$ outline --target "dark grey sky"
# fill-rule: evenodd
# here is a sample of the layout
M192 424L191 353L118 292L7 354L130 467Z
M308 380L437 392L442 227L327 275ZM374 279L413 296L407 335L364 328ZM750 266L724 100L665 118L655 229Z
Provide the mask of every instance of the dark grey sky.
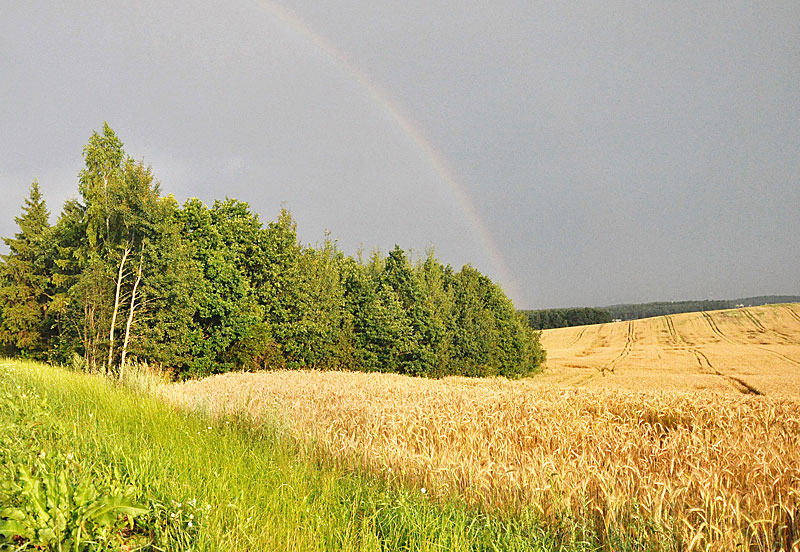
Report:
M248 202L266 220L275 218L283 202L296 215L302 240L316 243L328 229L346 252L398 244L421 252L432 243L441 259L458 267L468 262L501 282L523 308L800 292L800 5L796 2L541 2L500 0L493 2L283 0L276 4L256 0L147 2L1 2L0 24L0 235L9 236L31 180L38 178L54 215L68 196L76 193L82 146L105 119L117 131L130 154L151 164L165 191L210 202L228 195ZM447 183L435 159L447 164L481 221L478 226ZM480 238L480 223L490 233L507 272Z

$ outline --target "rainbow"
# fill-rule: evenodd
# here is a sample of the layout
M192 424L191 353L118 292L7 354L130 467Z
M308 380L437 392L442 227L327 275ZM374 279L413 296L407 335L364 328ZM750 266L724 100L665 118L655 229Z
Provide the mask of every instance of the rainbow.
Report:
M258 0L272 15L314 46L346 72L366 90L369 96L397 125L412 141L430 164L454 197L466 216L475 235L484 250L488 254L494 268L507 291L513 300L520 298L519 289L495 239L478 213L475 204L444 157L437 150L421 129L384 88L369 77L367 73L327 39L318 33L296 14L287 8L270 0Z

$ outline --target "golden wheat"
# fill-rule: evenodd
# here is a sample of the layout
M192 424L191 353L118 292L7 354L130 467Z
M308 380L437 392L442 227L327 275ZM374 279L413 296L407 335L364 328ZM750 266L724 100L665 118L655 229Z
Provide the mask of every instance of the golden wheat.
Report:
M255 374L228 374L171 386L164 393L179 404L200 406L217 415L245 412L255 418L280 413L299 438L315 442L336 457L439 496L457 493L474 505L515 513L529 511L552 529L564 528L566 519L601 537L615 535L661 539L682 550L733 550L742 545L749 550L800 550L800 399L778 393L767 397L730 384L696 391L675 391L681 380L672 378L661 391L655 377L639 392L621 385L590 388L553 383L554 377L522 380L452 378L428 380L389 374L281 371ZM691 316L673 322L684 347L702 347L690 331ZM622 379L633 367L618 361L614 372L597 378ZM645 335L645 325L634 326L637 342L662 338ZM599 335L613 336L616 329L591 329ZM634 357L641 347L624 345ZM723 314L713 313L713 320L721 322ZM762 314L765 329L772 321Z

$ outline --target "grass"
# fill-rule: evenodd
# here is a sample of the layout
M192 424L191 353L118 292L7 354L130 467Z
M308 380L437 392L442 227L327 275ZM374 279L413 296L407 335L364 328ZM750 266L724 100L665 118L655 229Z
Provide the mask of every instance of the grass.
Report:
M286 434L279 423L266 418L255 428L250 422L230 417L212 420L201 413L181 412L151 397L103 379L33 363L0 360L0 482L21 481L23 471L39 482L26 488L48 495L28 540L0 534L0 550L21 550L43 542L41 549L136 550L298 550L410 550L592 550L595 545L568 542L564 534L546 533L532 517L506 518L481 513L457 500L432 501L423 491L343 468ZM8 524L11 509L33 511L33 501L20 484L0 487L0 517ZM108 504L113 515L94 521L74 510L87 486L94 488L93 501ZM70 517L60 529L56 520L59 504ZM66 541L78 526L84 528L83 540ZM49 541L42 526L60 536Z

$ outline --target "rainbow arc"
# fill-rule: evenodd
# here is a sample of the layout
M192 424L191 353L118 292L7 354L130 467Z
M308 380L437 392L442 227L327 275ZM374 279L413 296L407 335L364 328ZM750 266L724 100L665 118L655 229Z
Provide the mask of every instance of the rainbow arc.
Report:
M276 18L305 40L312 44L344 71L361 86L376 105L387 114L411 141L431 166L457 202L466 217L475 236L490 259L507 292L514 300L519 297L517 285L496 241L478 212L474 202L443 155L438 151L416 122L403 109L381 85L370 78L368 74L348 56L291 10L270 0L258 0L259 4L267 9L272 16Z

